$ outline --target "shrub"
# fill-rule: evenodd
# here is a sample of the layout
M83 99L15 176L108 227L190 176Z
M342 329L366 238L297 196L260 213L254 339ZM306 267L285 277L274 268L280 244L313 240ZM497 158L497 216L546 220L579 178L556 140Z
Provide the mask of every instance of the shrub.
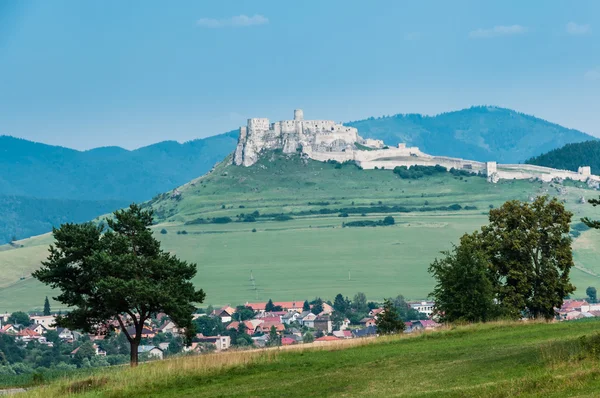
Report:
M293 220L293 217L290 216L285 214L280 214L282 215L278 215L273 218L275 222L276 221L286 221Z
M232 221L233 220L229 217L216 217L212 219L212 223L217 224L222 224L231 223Z
M382 224L385 226L394 225L395 223L395 219L391 216L387 216L383 219Z
M167 230L163 228L164 229L161 229L160 233L164 235L167 234Z
M256 228L253 228L252 231L253 233L257 232Z

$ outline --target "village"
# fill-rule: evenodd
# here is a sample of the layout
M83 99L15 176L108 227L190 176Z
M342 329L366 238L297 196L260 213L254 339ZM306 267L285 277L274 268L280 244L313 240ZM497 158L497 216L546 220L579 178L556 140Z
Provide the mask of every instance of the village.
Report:
M385 312L382 307L370 301L360 319L354 316L352 321L346 314L356 311L349 306L350 301L338 295L334 304L317 299L311 303L307 301L269 302L246 303L235 307L225 306L218 308L199 309L193 316L197 332L190 346L183 344L183 332L164 314L159 314L145 324L142 333L142 343L137 349L142 360L159 360L171 355L192 355L225 350L285 346L311 343L315 345L349 339L378 337L377 320ZM52 346L70 347L67 354L74 359L82 356L84 350L88 356L106 357L108 353L115 353L114 345L124 334L115 326L116 335L104 334L87 334L55 326L56 314L40 315L17 312L0 314L0 338L13 338L16 344L26 348L38 346ZM400 304L406 306L405 315L419 319L404 320L404 333L416 333L433 330L442 326L436 319L433 301L408 301ZM567 321L586 318L600 317L600 304L593 299L589 301L566 299L560 309L556 309L556 321ZM127 333L136 335L132 326ZM105 360L102 364L116 364Z

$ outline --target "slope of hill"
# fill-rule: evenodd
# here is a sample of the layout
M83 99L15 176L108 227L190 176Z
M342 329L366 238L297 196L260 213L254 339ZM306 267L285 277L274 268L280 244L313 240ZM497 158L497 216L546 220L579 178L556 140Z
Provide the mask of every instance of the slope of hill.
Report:
M520 163L532 157L569 143L585 141L595 138L574 129L568 129L541 119L504 108L479 106L458 111L445 113L435 116L423 116L418 114L398 115L345 123L358 129L362 137L382 139L389 145L405 142L412 146L416 146L426 153L482 161L494 160L503 163Z
M591 166L592 174L600 175L600 141L587 141L580 143L572 143L532 158L528 159L526 163L542 166L560 169L576 171L579 166Z
M598 210L589 205L580 203L580 197L597 195L583 184L567 182L562 186L524 180L506 180L494 185L477 176L458 176L442 173L417 179L401 179L390 170L359 170L354 166L325 163L271 153L249 168L220 163L212 172L181 187L174 193L160 195L146 205L154 207L158 223L153 228L164 249L198 265L198 274L193 281L207 292L206 305L234 304L272 299L281 301L312 299L317 296L332 300L338 292L350 297L361 290L373 301L400 294L413 299L426 298L434 284L426 268L442 250L447 250L462 234L476 230L487 221L487 211L510 199L525 200L539 194L558 195L575 214L574 222L585 216L599 218ZM0 301L3 310L28 309L41 306L45 296L56 295L28 276L47 254L48 236L26 240L24 248L0 251L0 264L11 271L0 275ZM576 269L572 270L572 279L577 288L576 297L584 297L587 286L600 286L600 264L596 261L600 244L600 231L587 230L576 239ZM395 217L395 226L351 227L375 223L389 215ZM256 290L250 280L251 270L255 279Z
M238 133L233 131L228 133L181 144L173 141L166 141L132 151L116 147L99 148L87 151L80 151L37 143L6 136L0 136L0 169L4 171L0 177L0 194L57 199L100 200L112 199L132 201L140 201L147 200L155 195L172 189L208 171L216 162L220 161L235 148Z
M464 326L412 336L399 336L335 342L324 345L313 344L288 347L284 350L238 351L179 358L149 363L134 369L115 367L94 374L62 379L48 385L33 389L24 396L50 398L72 393L76 396L205 397L228 396L277 397L335 396L470 397L593 397L600 391L597 362L590 348L581 342L580 336L595 334L600 323L596 320L555 323L505 323Z
M84 222L130 204L124 200L113 200L93 201L58 199L43 199L24 197L0 195L0 244L7 242L14 238L19 239L45 233L51 230L53 226L58 226L66 222Z

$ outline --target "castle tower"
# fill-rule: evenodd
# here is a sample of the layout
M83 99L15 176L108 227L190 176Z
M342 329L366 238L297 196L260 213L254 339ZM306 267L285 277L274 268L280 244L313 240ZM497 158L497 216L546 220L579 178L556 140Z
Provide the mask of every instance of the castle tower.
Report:
M299 109L296 109L294 112L294 120L296 121L300 121L304 120L303 110Z

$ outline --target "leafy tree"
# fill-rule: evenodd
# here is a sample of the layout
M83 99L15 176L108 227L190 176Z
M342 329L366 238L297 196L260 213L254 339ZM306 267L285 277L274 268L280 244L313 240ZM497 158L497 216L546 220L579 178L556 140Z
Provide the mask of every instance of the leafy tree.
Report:
M582 219L582 223L583 221L588 227L596 229L600 229L600 220L591 220L587 217ZM587 201L595 207L599 205L600 205L600 198L598 199L591 199Z
M427 316L410 307L410 306L406 301L403 295L398 295L393 301L394 306L398 312L399 316L405 321L416 320L427 319Z
M395 307L391 299L385 299L383 307L384 311L378 315L376 322L377 332L384 335L389 334L393 334L398 333L403 331L405 327L404 321L402 320Z
M354 297L352 303L352 309L357 312L362 313L368 313L369 311L366 295L362 292L358 292Z
M77 351L75 355L75 359L77 363L81 366L82 366L84 359L89 359L96 355L96 351L91 341L87 341L83 343L82 343Z
M44 303L43 315L47 316L50 315L51 315L51 309L48 297L46 295Z
M538 197L531 204L515 200L507 202L499 208L490 210L489 217L490 225L482 227L482 239L497 281L502 281L499 287L497 299L501 304L504 315L513 318L519 318L525 313L528 317L551 319L555 316L555 308L560 308L565 297L574 291L574 287L570 282L569 273L574 264L572 256L571 239L568 235L572 214L564 209L564 205L556 198L550 200L546 197Z
M586 294L588 297L590 302L592 303L596 303L597 301L597 291L595 287L594 287L591 286L586 289Z
M236 307L236 312L232 315L233 320L238 321L243 321L251 319L255 316L255 314L252 308L241 305Z
M429 271L436 281L436 285L431 295L435 302L435 313L444 321L452 322L456 321L479 322L489 321L497 316L494 300L497 290L493 283L494 278L487 255L482 249L479 238L477 234L470 235L466 234L461 238L459 246L455 246L451 252L442 252L444 258L435 260L430 266Z
M316 315L321 314L319 313L323 312L323 300L319 297L318 297L313 301L312 305L311 312Z
M116 211L113 218L107 220L109 230L104 232L104 226L97 226L91 223L79 224L65 224L53 231L55 244L50 246L50 255L41 268L32 275L42 282L62 291L56 300L72 308L67 315L57 317L56 324L60 326L92 333L107 333L109 321L117 321L130 344L130 364L135 367L138 362L138 349L144 322L160 312L166 313L175 324L186 330L186 342L190 341L194 333L192 318L195 303L201 303L206 296L202 290L195 290L191 280L196 275L196 265L182 261L161 249L160 244L152 235L152 211L143 209L138 205L132 204L128 209ZM133 325L135 333L130 334L127 329L130 321Z
M308 301L309 300L305 300L303 304L303 311L310 311L310 305Z
M218 318L207 316L202 316L194 320L196 332L201 333L206 336L213 336L221 334L225 331L223 324L220 318Z
M13 324L17 324L25 326L29 326L31 323L31 321L28 314L22 311L16 311L18 312L14 312L9 316L8 321L8 323Z
M538 197L531 204L514 200L507 202L498 209L492 209L489 214L489 225L483 226L481 232L463 236L459 245L451 253L445 252L446 257L433 263L429 269L438 282L432 294L436 301L437 312L446 320L484 321L500 316L516 319L523 317L552 319L555 315L555 308L561 306L564 298L575 290L570 282L569 273L573 263L569 228L572 214L556 199L549 200L545 197Z
M271 312L274 311L275 306L272 300L270 298L265 307L265 311L267 312Z
M306 332L303 337L303 343L311 343L313 342L315 338L314 337L310 332Z
M394 225L395 223L395 219L391 216L387 216L383 219L382 224L385 226Z
M344 298L341 294L337 294L334 300L333 307L336 311L342 314L346 314L349 309L350 305L349 300Z
M275 326L271 326L269 333L269 338L268 345L271 346L280 346L281 344L281 338L277 332Z

